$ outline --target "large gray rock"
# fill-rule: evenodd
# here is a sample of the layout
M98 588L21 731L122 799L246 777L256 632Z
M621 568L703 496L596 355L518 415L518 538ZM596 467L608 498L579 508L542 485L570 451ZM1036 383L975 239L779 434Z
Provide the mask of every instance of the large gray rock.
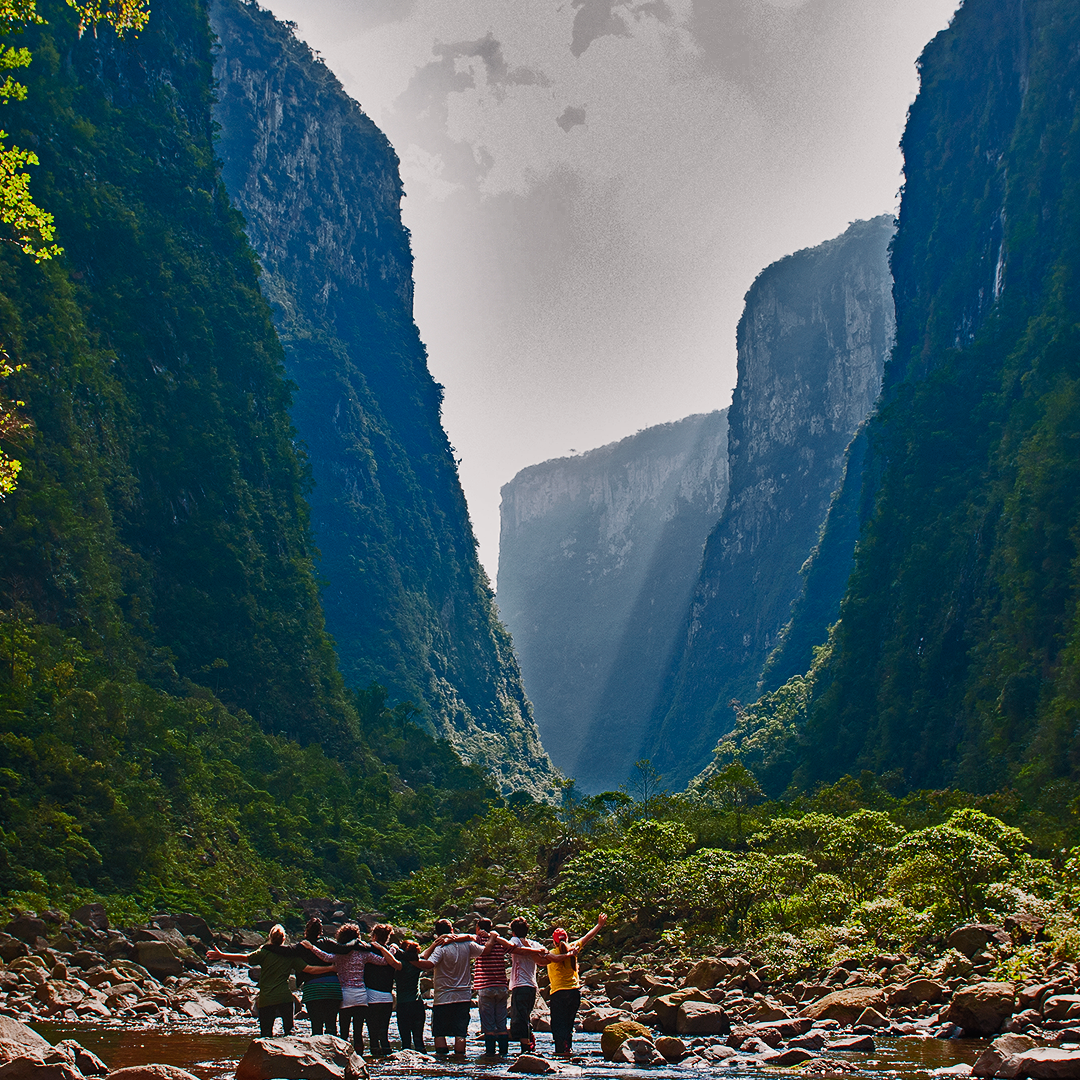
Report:
M106 909L101 903L91 903L83 905L72 912L71 920L98 931L106 931L110 928Z
M1034 1039L1022 1034L1007 1034L996 1039L980 1055L971 1068L972 1075L978 1077L996 1077L1004 1065L1012 1059L1035 1047Z
M727 1013L722 1006L708 1002L702 1002L688 999L681 1004L676 1015L675 1032L680 1035L727 1035L730 1031L730 1020Z
M687 1001L697 1001L712 1004L711 1000L701 991L692 987L657 997L653 1003L653 1008L664 1031L670 1033L676 1033L676 1025L678 1013L683 1003Z
M44 1053L50 1046L49 1042L38 1033L19 1021L4 1015L0 1015L0 1041L7 1047L13 1047Z
M1042 1015L1044 1020L1059 1021L1073 1020L1080 1018L1080 995L1074 994L1063 994L1050 996L1043 1002Z
M937 1003L943 1001L947 988L941 983L935 980L924 978L916 978L893 988L888 993L888 1004L892 1007L897 1007L921 1003Z
M1031 1049L1013 1060L1016 1071L1012 1074L1019 1080L1026 1078L1033 1080L1078 1080L1080 1076L1080 1052L1049 1047Z
M1014 986L1010 983L985 982L961 988L953 996L947 1009L941 1013L941 1021L958 1025L969 1037L992 1036L1002 1031L1005 1023L1014 1012Z
M801 1010L801 1015L815 1020L834 1019L843 1026L851 1026L865 1009L872 1008L881 1011L886 1005L884 991L874 987L853 987L828 994Z
M947 945L970 958L990 944L1006 945L1011 943L1011 937L1002 927L992 924L967 924L953 929L947 940Z
M235 1080L367 1080L368 1072L362 1059L348 1042L330 1035L306 1037L254 1039L237 1068Z
M169 942L157 940L146 940L135 943L135 954L137 963L158 978L179 975L184 971L184 961L176 952Z

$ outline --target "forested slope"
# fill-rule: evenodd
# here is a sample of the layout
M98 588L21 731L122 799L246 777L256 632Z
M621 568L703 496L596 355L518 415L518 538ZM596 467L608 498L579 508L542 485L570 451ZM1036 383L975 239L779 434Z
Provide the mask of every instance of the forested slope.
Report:
M538 795L551 792L554 771L539 738L509 635L498 619L488 581L480 565L451 447L440 421L442 390L428 372L425 350L412 316L412 256L399 209L402 191L397 158L387 139L290 28L253 4L219 0L211 8L218 39L218 101L214 109L225 186L246 218L248 234L264 268L263 286L285 349L286 371L296 385L292 416L310 458L315 485L309 493L327 623L348 685L362 687L376 679L396 699L416 702L430 731L448 739L465 758L492 770L505 792L525 788Z
M119 42L107 27L79 36L75 13L59 0L40 5L49 25L33 26L16 42L32 51L27 100L5 108L4 128L41 157L32 177L36 200L54 213L63 257L37 265L11 244L0 244L0 340L21 370L7 381L34 425L33 437L14 448L24 465L17 489L0 504L0 892L29 891L52 902L86 892L248 917L303 889L344 890L361 899L376 896L385 881L438 858L490 792L484 776L410 724L408 709L388 710L378 689L352 696L343 686L319 605L305 497L311 482L288 413L290 394L268 306L259 292L258 265L219 178L212 139L212 38L205 9L197 0L158 0L145 32Z
M886 372L884 402L870 428L870 463L863 503L870 508L830 658L818 675L795 776L805 783L856 768L902 771L908 785L958 784L978 791L1013 784L1053 813L1075 796L1080 778L1080 630L1080 273L1080 8L1066 0L968 0L948 28L928 46L921 60L922 85L903 139L906 182L892 260L897 308L897 347Z

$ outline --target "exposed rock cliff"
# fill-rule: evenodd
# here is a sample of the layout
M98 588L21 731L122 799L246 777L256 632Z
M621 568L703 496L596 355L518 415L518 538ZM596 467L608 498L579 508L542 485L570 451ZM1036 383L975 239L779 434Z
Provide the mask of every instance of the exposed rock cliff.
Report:
M222 0L212 5L212 21L219 38L217 120L225 186L246 218L249 237L264 267L263 285L285 348L287 372L297 385L293 418L309 454L315 485L310 495L315 540L321 552L326 624L336 640L342 671L350 685L384 684L397 700L408 698L425 709L427 722L468 760L491 768L505 790L549 791L554 773L539 740L508 635L497 619L490 587L476 557L474 539L449 442L440 423L441 388L432 380L412 314L412 257L398 208L402 192L396 156L385 137L287 27L254 5Z
M498 589L499 608L513 634L543 739L557 765L588 791L603 790L625 781L639 755L642 736L671 656L700 563L702 546L727 497L727 411L695 416L651 429L576 457L550 461L525 469L503 488Z
M682 785L707 762L718 737L730 728L733 717L730 701L754 698L763 665L776 643L804 586L799 571L817 543L843 473L847 446L878 398L884 362L893 339L894 323L888 251L894 220L884 217L853 224L840 238L787 257L763 271L750 290L738 329L738 382L730 412L729 458L731 491L726 511L707 542L700 577L693 593L683 644L648 732L645 750L670 784ZM830 593L838 602L847 576L842 559Z
M862 502L872 510L860 539L830 662L819 677L796 777L807 784L850 770L900 771L908 784L927 787L958 783L977 791L1015 785L1033 807L1057 813L1080 793L1080 630L1077 619L1080 548L1080 100L1080 8L1068 0L967 0L948 27L929 44L920 61L921 87L904 134L905 184L893 257L898 344L886 372L882 405L870 425L870 465Z

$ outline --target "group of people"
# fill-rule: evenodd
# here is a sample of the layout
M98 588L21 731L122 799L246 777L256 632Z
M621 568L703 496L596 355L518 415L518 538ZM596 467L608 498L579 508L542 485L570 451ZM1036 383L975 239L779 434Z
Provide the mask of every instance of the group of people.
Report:
M295 974L314 1035L339 1033L363 1055L365 1025L372 1055L389 1054L389 1025L395 1006L402 1049L423 1050L426 1005L419 985L423 972L431 972L433 987L431 1029L436 1055L449 1054L448 1040L453 1040L455 1055L464 1056L474 988L487 1057L507 1056L510 1039L520 1042L523 1053L536 1049L531 1019L538 991L537 967L546 964L550 987L549 1007L556 1055L571 1055L574 1024L581 999L578 955L607 922L603 914L593 928L574 942L563 928L555 929L551 948L529 938L527 920L518 917L511 924L508 939L495 932L490 919L479 919L474 934L455 933L448 918L435 921L435 939L424 949L410 939L391 945L392 925L377 924L365 942L356 923L341 925L333 939L324 937L320 919L309 919L302 941L288 945L284 928L275 924L265 945L249 954L210 950L208 959L260 967L257 1006L261 1038L271 1037L279 1016L286 1036L292 1033L295 1005L288 978Z

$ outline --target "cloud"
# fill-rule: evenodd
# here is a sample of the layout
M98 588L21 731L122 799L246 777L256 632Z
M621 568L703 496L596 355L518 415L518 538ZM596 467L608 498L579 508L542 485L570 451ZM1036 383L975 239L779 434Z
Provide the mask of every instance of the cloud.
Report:
M482 60L488 85L493 88L504 88L510 85L525 85L550 86L550 81L541 73L522 66L511 69L504 58L501 44L490 31L483 38L473 41L463 41L448 45L435 45L433 52L445 60L455 60L459 58L478 58Z
M667 0L581 0L572 0L572 5L576 10L572 31L571 52L576 57L580 57L594 41L604 36L631 37L631 30L627 14L638 20L645 16L650 16L661 22L668 23L673 20L673 12ZM626 14L618 12L615 8L621 8Z
M586 124L586 112L584 106L567 106L561 115L556 119L556 123L565 132L569 132L572 127Z

